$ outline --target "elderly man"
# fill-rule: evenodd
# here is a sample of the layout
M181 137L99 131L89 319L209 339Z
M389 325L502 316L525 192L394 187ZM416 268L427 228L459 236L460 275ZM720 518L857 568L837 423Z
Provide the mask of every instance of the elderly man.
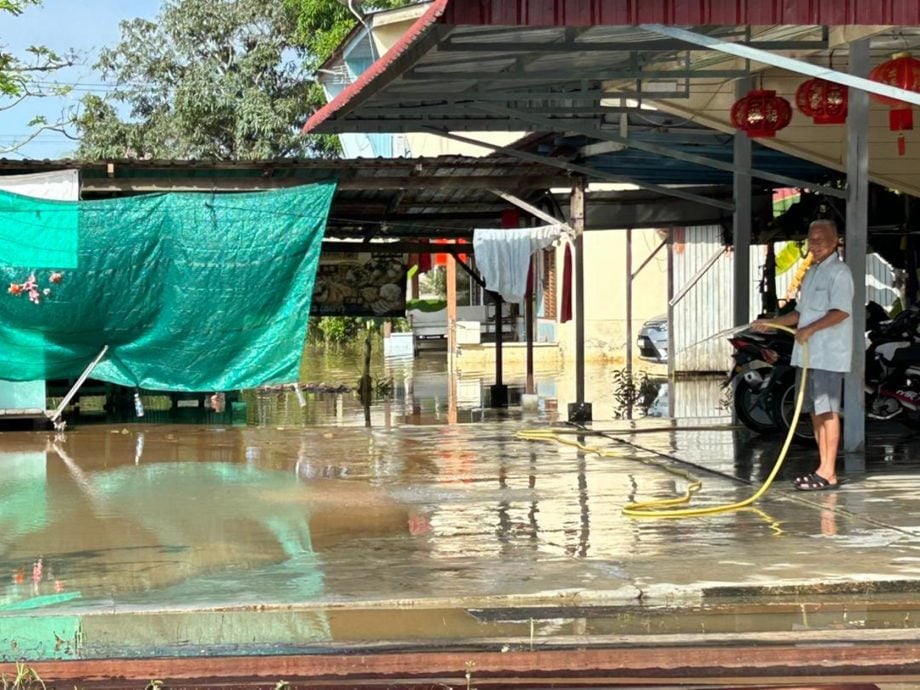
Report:
M801 382L801 367L806 363L808 372L802 411L810 413L819 453L819 464L815 472L793 479L794 488L804 491L836 489L839 485L836 470L836 458L840 440L843 378L851 369L852 349L852 321L850 317L854 294L853 280L850 270L837 254L839 238L836 224L831 220L816 220L809 226L808 245L813 262L803 281L796 310L770 320L756 320L750 325L756 330L766 330L776 325L797 326L792 362L797 368L797 388ZM803 363L802 346L808 342L809 360Z

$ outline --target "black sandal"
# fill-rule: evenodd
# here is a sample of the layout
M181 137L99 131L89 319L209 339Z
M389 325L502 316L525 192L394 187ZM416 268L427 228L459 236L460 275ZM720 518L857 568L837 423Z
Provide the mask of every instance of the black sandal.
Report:
M826 479L816 473L811 474L803 477L800 477L793 481L793 484L796 489L802 491L815 491L834 490L839 487L839 482L832 484Z

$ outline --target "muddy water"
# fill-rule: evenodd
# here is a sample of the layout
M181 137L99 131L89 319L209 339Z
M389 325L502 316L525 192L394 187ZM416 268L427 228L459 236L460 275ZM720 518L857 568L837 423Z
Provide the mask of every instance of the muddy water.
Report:
M230 424L169 424L169 416L152 410L141 420L77 418L65 434L0 433L0 528L6 536L0 548L0 611L37 610L60 607L96 608L287 604L342 598L376 599L406 594L452 596L451 580L469 576L464 567L440 566L438 561L485 562L523 534L535 534L534 477L510 479L528 464L513 471L502 463L508 442L506 431L461 431L447 422L554 421L570 387L565 371L537 371L538 407L525 413L516 405L524 386L522 371L506 373L513 407L496 411L487 405L494 372L467 372L451 387L444 354L399 361L375 360L372 375L377 391L368 428L355 389L361 370L355 354L310 352L301 378L307 387L302 398L285 389L244 392L245 416L234 415ZM615 405L612 368L597 367L588 378L599 409ZM405 564L423 560L432 569L415 582ZM585 497L575 493L568 498L574 515L582 511ZM489 499L469 501L469 490L487 487ZM448 540L432 540L432 521L439 522ZM482 526L464 539L455 532L465 524ZM378 588L366 586L369 567L375 574ZM496 528L504 535L497 542L491 535ZM399 570L404 581L388 577Z
M472 452L473 436L451 432L451 427L431 427L423 434L394 437L364 429L291 430L153 425L128 429L99 425L72 431L57 439L40 434L15 434L15 440L4 438L2 492L0 571L4 574L3 608L7 611L67 605L94 608L250 606L350 599L368 600L466 593L469 577L481 577L486 584L496 556L535 530L532 488L507 466L496 468L492 451ZM502 454L505 443L494 431L495 452ZM433 521L444 539L433 539ZM571 496L572 510L578 512L578 496Z
M730 513L709 520L633 521L619 512L625 502L679 493L683 482L650 465L634 462L663 452L708 467L701 503L735 502L751 493L746 482L767 471L774 453L726 430L666 431L616 445L617 456L603 459L560 445L530 443L513 438L517 428L559 419L574 390L569 372L538 372L538 409L491 410L486 403L492 372L464 373L452 394L444 362L436 358L375 364L374 379L393 382L388 396L374 401L370 428L353 391L359 371L353 358L314 359L303 406L290 390L248 393L245 420L218 424L75 424L64 435L0 432L0 624L19 614L91 613L82 634L121 644L125 611L136 615L130 634L137 645L165 634L145 613L184 617L169 635L223 644L247 639L360 640L383 638L399 623L402 635L457 637L493 634L502 627L518 635L650 633L689 630L790 630L800 626L839 626L857 607L869 612L865 598L844 601L825 618L801 615L812 593L832 590L852 597L845 585L916 580L920 544L904 507L901 524L886 513L889 502L912 506L905 478L865 482L838 496L791 497L781 488L754 511ZM739 617L736 602L705 605L710 592L749 592L778 584L796 593L786 609L753 604ZM588 371L587 395L598 419L613 417L615 370L596 366ZM717 410L717 388L704 381L675 401L699 401L699 410ZM863 625L902 626L920 618L896 601L883 617ZM507 372L511 388L523 386L521 373ZM210 610L226 626L197 617ZM248 617L264 608L274 613L270 619ZM673 606L683 609L680 621L667 618ZM279 624L269 635L264 620Z

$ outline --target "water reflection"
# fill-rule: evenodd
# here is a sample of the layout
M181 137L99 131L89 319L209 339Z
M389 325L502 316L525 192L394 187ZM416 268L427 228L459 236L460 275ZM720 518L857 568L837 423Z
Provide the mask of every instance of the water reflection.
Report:
M160 427L138 434L98 428L85 433L71 433L64 439L43 439L43 449L3 453L4 467L0 523L5 535L0 552L0 571L8 574L0 611L51 605L74 600L85 606L120 604L153 600L171 606L213 603L293 602L313 599L324 592L320 554L345 540L389 534L406 536L425 533L424 519L366 483L346 483L329 474L304 471L306 461L291 462L289 439L271 441L242 432Z
M408 586L417 596L506 591L509 585L536 591L585 580L574 564L583 559L622 559L636 540L655 541L655 530L624 531L625 521L614 511L597 509L620 500L632 478L608 461L515 440L506 425L403 427L399 433L362 429L215 428L150 425L132 428L89 427L58 439L28 433L34 448L5 459L0 521L7 537L0 548L0 569L7 577L6 607L73 605L84 607L250 605L255 602L289 604L343 597L402 596ZM615 570L589 575L596 584L613 576L606 586L621 586ZM536 566L548 559L556 564L548 569Z
M371 406L371 426L387 428L401 424L424 425L429 424L474 423L508 417L508 410L491 407L490 387L495 381L494 369L465 367L450 374L445 353L433 352L410 358L373 358L370 374L374 382L387 382L388 398L378 397ZM288 387L245 392L243 398L247 405L247 423L251 425L288 427L321 425L356 426L365 424L363 409L356 391L362 365L360 355L348 350L315 350L308 347L301 373L303 385L302 400ZM510 406L515 415L550 421L559 420L559 410L565 410L575 398L574 363L535 371L536 409L521 409L521 397L526 389L526 372L523 363L505 364L503 381L508 385ZM619 366L597 362L586 365L586 399L593 403L596 418L611 419L624 416L625 409L622 398L623 372ZM651 414L666 415L667 397L661 397L652 408ZM651 377L645 392L661 385L661 380ZM645 414L646 405L632 407L634 416ZM646 371L635 374L646 378Z

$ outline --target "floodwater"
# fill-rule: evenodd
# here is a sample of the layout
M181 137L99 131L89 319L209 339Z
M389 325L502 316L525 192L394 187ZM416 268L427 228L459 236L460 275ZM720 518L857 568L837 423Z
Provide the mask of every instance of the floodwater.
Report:
M303 404L289 389L247 393L245 419L235 424L73 424L66 433L12 432L0 433L0 638L17 643L0 655L65 658L141 654L195 654L296 649L366 643L500 638L542 640L575 635L767 634L912 629L920 617L912 591L920 576L920 538L916 526L920 477L892 451L880 462L893 472L869 477L854 469L852 485L825 495L798 495L783 484L754 509L681 521L634 520L621 515L626 502L678 493L687 481L650 462L688 467L705 481L700 504L730 503L748 495L774 464L779 443L727 428L724 416L692 420L700 429L675 428L667 419L606 422L623 440L583 436L586 445L603 444L613 457L596 456L566 445L516 439L517 430L556 421L569 400L567 373L538 375L539 404L533 409L491 410L485 403L490 373L460 378L456 397L449 390L445 363L434 357L389 366L378 361L375 378L391 395L373 404L369 427L353 389L360 373L346 357L315 358ZM588 399L610 420L616 401L613 368L589 368ZM687 383L685 400L719 397L717 384ZM812 460L801 452L790 460L790 474ZM718 411L718 399L698 406ZM36 626L38 620L52 621L58 628Z

